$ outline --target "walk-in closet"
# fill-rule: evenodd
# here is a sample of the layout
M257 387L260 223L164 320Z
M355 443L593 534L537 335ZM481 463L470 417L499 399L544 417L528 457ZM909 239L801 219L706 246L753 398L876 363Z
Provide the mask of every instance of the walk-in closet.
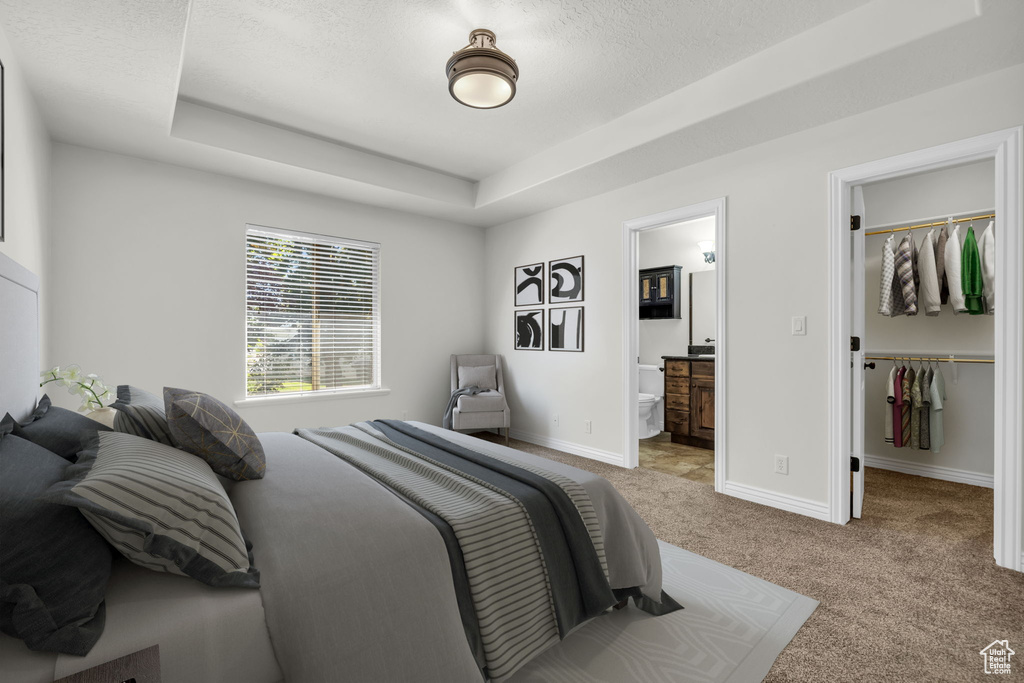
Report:
M860 214L859 239L863 239L863 325L853 327L864 331L855 342L863 352L864 370L862 388L854 387L854 401L862 404L866 506L872 501L872 481L885 483L885 497L921 495L922 482L906 477L912 475L979 487L973 490L945 487L952 497L991 500L994 462L994 320L999 311L992 284L999 239L994 222L994 162L989 159L951 168L864 185L854 190L855 213ZM984 529L991 526L991 503L979 522ZM897 472L904 476L872 475L873 471ZM960 502L950 500L949 516ZM854 249L856 270L860 250ZM862 516L854 505L854 517Z

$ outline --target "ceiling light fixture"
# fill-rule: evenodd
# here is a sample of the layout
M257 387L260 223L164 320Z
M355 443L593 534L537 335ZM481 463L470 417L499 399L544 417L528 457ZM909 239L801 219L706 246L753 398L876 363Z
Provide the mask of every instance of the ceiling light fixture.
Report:
M697 244L698 248L702 251L704 257L705 263L710 264L715 263L715 245L714 241L699 241Z
M453 53L446 66L450 94L455 100L469 107L487 109L503 106L515 96L519 70L515 60L495 46L496 37L492 31L485 29L476 29L470 33L468 45Z

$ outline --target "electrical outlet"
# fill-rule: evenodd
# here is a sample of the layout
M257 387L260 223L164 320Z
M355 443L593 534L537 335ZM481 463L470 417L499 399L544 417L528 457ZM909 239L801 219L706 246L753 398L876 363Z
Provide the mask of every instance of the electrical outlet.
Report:
M586 434L591 434L592 432L592 421L590 420L585 420L584 423L584 430Z
M558 427L559 423L559 418L558 414L554 414L552 419L552 423L554 427Z
M793 316L791 322L791 333L795 336L802 336L806 335L806 316Z
M788 475L789 471L789 460L788 456L776 455L774 469L775 473L784 475Z

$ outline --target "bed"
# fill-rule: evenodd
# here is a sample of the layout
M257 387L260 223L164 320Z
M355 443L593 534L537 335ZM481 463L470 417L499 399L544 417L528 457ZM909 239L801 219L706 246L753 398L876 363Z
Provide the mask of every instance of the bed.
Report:
M116 555L106 594L106 624L101 636L85 656L29 651L21 641L0 633L0 657L5 681L49 682L155 644L159 645L163 681L427 681L514 680L521 667L592 619L601 619L629 598L651 619L680 608L662 589L662 562L657 539L639 516L607 481L591 473L423 423L377 421L335 428L257 435L267 460L263 479L226 484L225 489L252 550L259 576L259 590L205 585L186 577L151 571ZM3 329L0 408L18 419L32 412L38 393L38 280L0 254L0 297L10 324ZM490 546L467 541L484 522L462 522L461 509L470 504L484 507ZM555 503L531 502L506 492L525 483L543 493L529 495ZM566 548L553 546L551 526L562 529ZM471 487L445 509L438 507L464 485ZM453 558L464 552L459 569Z

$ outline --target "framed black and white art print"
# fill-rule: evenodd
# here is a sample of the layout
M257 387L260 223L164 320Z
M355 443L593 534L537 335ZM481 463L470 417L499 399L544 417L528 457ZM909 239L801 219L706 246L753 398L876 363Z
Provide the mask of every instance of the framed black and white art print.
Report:
M549 310L549 340L548 344L551 351L559 351L582 352L584 348L584 307L574 307L553 308Z
M515 306L536 306L544 304L544 262L516 267L514 271L515 299Z
M573 257L553 260L549 262L549 304L555 304L579 302L584 301L584 258L582 255Z
M519 350L543 350L544 322L544 309L515 311L515 342L514 349Z

